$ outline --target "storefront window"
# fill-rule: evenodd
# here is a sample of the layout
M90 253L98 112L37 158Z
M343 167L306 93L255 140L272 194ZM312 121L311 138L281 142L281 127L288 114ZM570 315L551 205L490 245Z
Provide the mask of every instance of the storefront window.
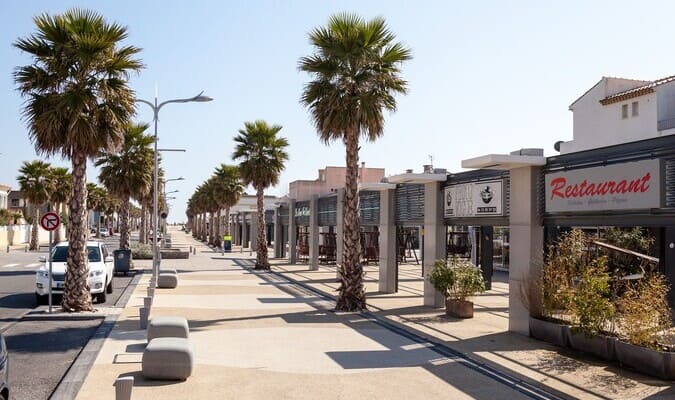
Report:
M508 271L510 262L509 231L509 227L494 227L493 246L493 268Z

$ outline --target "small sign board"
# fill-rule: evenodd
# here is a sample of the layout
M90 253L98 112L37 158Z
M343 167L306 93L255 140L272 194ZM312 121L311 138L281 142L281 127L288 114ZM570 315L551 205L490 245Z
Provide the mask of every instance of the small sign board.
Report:
M60 219L59 215L53 212L47 212L41 217L40 222L41 227L47 231L51 231L55 230L59 227L60 223Z
M448 186L445 190L444 215L447 218L470 217L495 216L503 216L503 180L494 181L460 184Z

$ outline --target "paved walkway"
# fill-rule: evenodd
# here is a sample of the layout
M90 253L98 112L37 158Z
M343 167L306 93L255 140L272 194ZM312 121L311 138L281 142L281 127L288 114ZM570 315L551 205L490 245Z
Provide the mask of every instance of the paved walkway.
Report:
M579 398L648 398L651 394L674 394L665 384L569 358L534 340L506 333L505 284L496 284L492 291L478 299L476 318L468 321L451 320L442 316L442 310L421 307L421 283L418 267L402 268L400 289L397 295L369 294L373 314L337 314L331 311L333 303L322 294L288 281L283 277L301 281L308 287L331 294L336 286L334 266L310 272L306 266L275 265L274 270L281 273L259 273L249 270L254 258L245 253L219 254L200 244L190 260L164 260L162 266L176 268L180 271L179 288L171 290L157 289L151 316L178 315L188 318L196 354L196 367L192 376L185 382L146 381L140 373L140 361L145 342L145 332L138 329L138 315L149 277L144 277L102 348L79 394L77 399L114 399L113 383L118 376L135 376L133 399L187 398L192 399L466 399L519 399L536 397L526 383L531 382L560 395L564 392ZM426 334L434 341L447 344L471 357L468 361L418 338ZM193 240L176 232L174 242L196 244ZM370 291L376 274L372 268L367 276ZM522 386L508 380L509 376L526 381ZM403 323L413 335L396 327Z

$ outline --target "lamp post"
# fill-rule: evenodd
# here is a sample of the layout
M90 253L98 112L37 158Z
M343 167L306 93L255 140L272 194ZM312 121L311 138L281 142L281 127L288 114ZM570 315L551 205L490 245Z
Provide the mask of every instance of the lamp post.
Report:
M143 99L136 99L137 102L144 103L151 107L153 111L154 131L154 160L153 183L153 245L153 276L151 282L151 287L155 287L159 271L159 255L157 243L158 225L158 140L158 134L157 129L159 112L164 105L171 103L206 102L214 100L208 96L204 96L203 91L193 97L184 99L175 99L169 100L159 103L157 97L154 98L154 103Z

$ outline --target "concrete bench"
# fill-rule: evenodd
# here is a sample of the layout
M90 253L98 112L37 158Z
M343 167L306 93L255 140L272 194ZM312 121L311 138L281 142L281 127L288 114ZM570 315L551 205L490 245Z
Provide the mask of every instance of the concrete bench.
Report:
M150 341L143 352L142 361L142 373L144 377L148 379L169 380L185 380L190 376L194 367L194 350L189 340L184 338L165 337L163 338L156 338Z
M189 338L189 327L188 322L184 317L168 316L159 316L151 319L147 328L147 341L149 342L156 338L168 337L185 338Z
M174 273L166 272L160 272L157 281L157 286L160 288L176 288L178 284L178 275Z
M165 273L178 274L178 273L176 269L166 268L160 268L159 272L161 273L159 274Z

